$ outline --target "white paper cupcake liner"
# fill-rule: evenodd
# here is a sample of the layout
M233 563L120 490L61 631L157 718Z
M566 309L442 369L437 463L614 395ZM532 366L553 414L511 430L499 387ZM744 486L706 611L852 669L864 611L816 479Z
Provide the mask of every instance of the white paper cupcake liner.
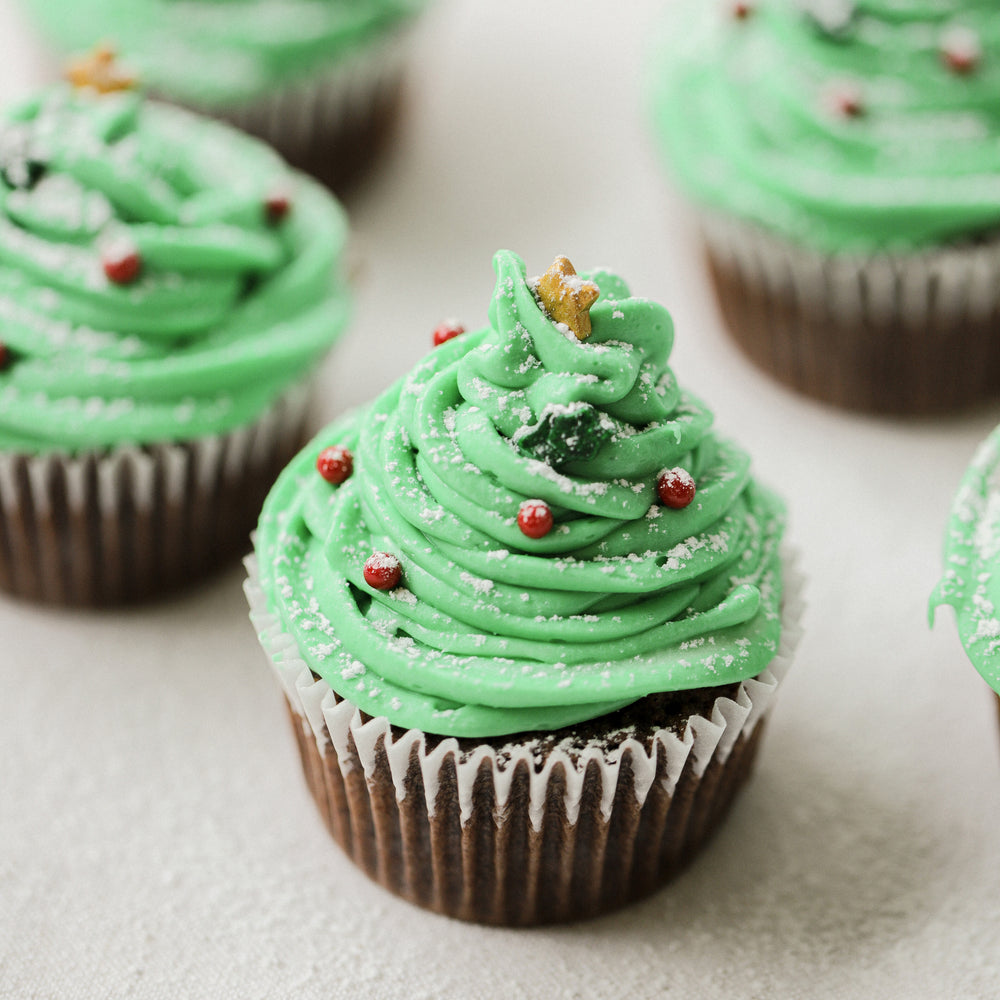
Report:
M894 413L926 413L956 410L1000 392L1000 237L903 254L823 254L792 243L753 223L708 213L700 221L720 305L731 334L755 362L787 384L816 398L853 408Z
M777 655L758 677L741 682L735 698L718 697L709 717L693 716L681 736L663 728L647 741L629 739L611 751L594 744L582 750L557 746L537 759L533 744L482 745L464 753L455 739L428 740L421 730L394 731L386 718L369 718L314 677L278 619L269 612L257 579L256 555L249 558L246 589L254 625L287 700L309 784L329 830L354 861L388 889L420 905L461 918L499 924L529 924L591 916L651 891L686 863L722 817L751 767L759 735L800 637L801 579L792 556L787 556L782 643Z
M108 605L140 600L189 582L249 548L249 536L261 504L274 478L303 442L311 381L293 386L252 423L229 432L181 442L45 455L0 452L0 589L31 600L68 605Z

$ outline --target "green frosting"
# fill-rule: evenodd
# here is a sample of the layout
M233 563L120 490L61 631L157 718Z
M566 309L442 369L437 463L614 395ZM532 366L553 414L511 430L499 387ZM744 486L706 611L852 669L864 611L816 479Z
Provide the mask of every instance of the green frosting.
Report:
M963 478L951 510L944 545L944 574L932 594L930 602L931 615L942 604L954 606L960 636L970 660L995 692L1000 693L1000 426L981 445Z
M159 93L203 109L225 108L269 93L273 88L309 79L402 25L426 0L28 0L34 14L47 34L67 52L77 52L111 40L141 73L144 83Z
M728 4L689 0L671 22L674 34L658 62L653 87L655 125L670 164L691 195L706 206L755 221L787 237L826 252L887 250L902 251L978 236L1000 226L1000 21L995 0L754 0L745 19L730 15ZM946 52L974 57L965 71L949 68ZM858 100L857 115L838 112L838 101L850 94Z
M672 321L663 307L631 295L621 278L602 270L590 274L602 293L591 311L593 333L585 343L549 319L536 302L520 258L504 250L496 255L497 282L487 328L447 341L367 408L327 428L288 466L265 504L257 539L261 581L270 604L312 670L343 696L370 714L435 733L479 737L561 727L610 712L650 693L727 684L759 673L775 655L780 633L782 504L749 476L749 456L711 431L712 416L702 403L679 388L667 362L673 339ZM589 456L576 447L555 455L544 435L540 452L526 445L534 430L572 412L597 415L564 426L602 426L609 432ZM675 511L656 502L657 473L679 465L697 480L697 496L688 507ZM390 592L373 589L363 580L363 565L373 550L393 553L402 561L402 585ZM335 442L354 452L353 476L332 487L314 469L318 451ZM546 501L556 522L547 536L534 541L517 528L518 507L526 498Z
M33 453L185 439L222 432L253 420L293 383L308 373L342 330L347 319L347 298L337 268L347 233L343 211L320 186L289 169L268 147L231 129L127 92L103 96L59 87L9 112L0 125L0 336L10 355L0 374L0 448ZM134 283L116 284L105 275L103 259L121 245L138 250L143 268ZM280 222L269 221L264 202L274 191L287 192L292 207Z

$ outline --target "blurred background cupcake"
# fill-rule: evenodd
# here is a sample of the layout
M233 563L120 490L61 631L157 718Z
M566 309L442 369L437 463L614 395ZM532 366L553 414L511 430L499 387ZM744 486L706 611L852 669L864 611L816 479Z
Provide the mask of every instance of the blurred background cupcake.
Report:
M125 56L154 95L224 119L272 144L291 163L341 191L363 174L387 139L399 109L409 26L425 0L24 0L45 34L67 54L100 44L113 45Z
M344 212L322 186L291 169L266 145L223 124L145 99L105 52L72 66L73 85L58 85L6 111L0 125L0 587L19 596L60 604L97 605L144 599L197 578L248 547L248 534L272 479L304 441L307 404L315 367L345 326L350 306L340 266L347 230Z
M413 903L456 917L492 924L525 925L587 918L647 895L677 873L709 841L748 778L798 633L799 580L781 551L785 505L751 475L748 453L713 431L711 410L679 386L668 364L674 328L665 308L630 293L623 280L606 269L579 276L563 257L539 278L528 279L521 258L501 250L488 325L479 330L441 329L432 353L366 408L326 428L287 468L264 504L247 586L255 627L285 692L309 787L332 836L370 877Z
M1000 393L1000 28L995 4L974 0L943 0L934 4L865 0L685 0L671 16L669 36L653 67L654 125L670 168L702 212L704 240L712 279L728 330L753 361L787 384L818 399L847 407L890 413L927 413L954 410Z
M933 593L930 601L932 620L937 607L946 604L954 608L959 635L967 656L995 694L998 716L1000 712L1000 429L999 426L980 445L961 482L951 509L944 541L944 573Z

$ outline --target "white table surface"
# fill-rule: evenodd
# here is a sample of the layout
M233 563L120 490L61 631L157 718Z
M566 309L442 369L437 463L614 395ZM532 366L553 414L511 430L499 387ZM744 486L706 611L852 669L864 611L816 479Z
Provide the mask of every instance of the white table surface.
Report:
M425 353L434 324L453 315L474 326L483 323L493 284L490 256L497 247L515 248L535 271L564 251L580 266L608 265L673 311L678 331L673 364L682 381L715 405L717 421L751 448L758 472L785 493L809 586L805 639L777 707L756 774L717 838L684 875L645 903L585 925L527 931L483 930L424 913L372 886L331 843L306 792L279 696L247 620L238 568L180 598L122 613L63 613L0 600L0 995L4 998L350 998L354 1000L524 998L986 998L1000 993L1000 788L997 729L988 692L961 653L949 612L929 631L925 605L939 568L940 539L949 499L977 441L1000 419L1000 407L951 421L892 421L844 415L792 396L755 371L726 340L708 294L689 220L661 177L640 113L642 58L662 3L641 0L443 0L420 29L407 118L386 167L353 204L359 279L356 323L323 372L321 418L368 399ZM0 97L6 100L45 78L46 64L8 0L0 1Z

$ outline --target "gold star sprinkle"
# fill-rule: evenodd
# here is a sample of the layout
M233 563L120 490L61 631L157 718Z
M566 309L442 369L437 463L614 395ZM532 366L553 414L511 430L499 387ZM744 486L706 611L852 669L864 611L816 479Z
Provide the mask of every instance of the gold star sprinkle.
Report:
M115 50L109 46L99 46L90 55L71 61L65 72L65 78L76 88L89 88L103 94L127 90L135 86L136 80L134 76L126 72L117 64Z
M574 333L578 340L584 341L591 335L590 309L599 296L598 286L593 282L580 278L567 257L562 255L556 257L553 263L546 272L534 281L533 288L546 312L554 322L564 324Z

